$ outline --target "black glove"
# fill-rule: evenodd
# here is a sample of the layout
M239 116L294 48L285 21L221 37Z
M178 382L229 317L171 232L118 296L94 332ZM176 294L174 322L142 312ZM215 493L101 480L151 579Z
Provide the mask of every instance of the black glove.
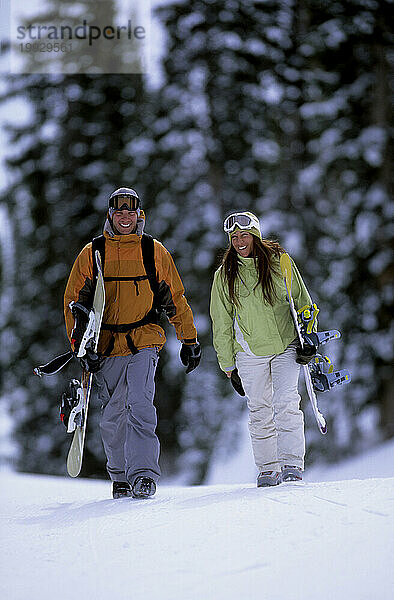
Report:
M180 359L183 365L187 367L186 374L190 373L192 371L199 365L201 357L201 347L198 342L195 344L188 344L182 343L180 354Z
M99 355L90 349L86 349L86 353L83 357L79 357L78 359L82 368L86 371L92 373L97 373L101 369L104 358Z
M89 310L81 304L75 301L70 307L75 320L73 329L71 335L71 339L74 345L74 349L77 354L81 341L86 329L87 324L89 319Z
M238 371L236 367L231 373L231 375L230 380L233 387L237 393L241 396L245 396L245 392L243 388L242 382L238 373Z
M315 345L305 342L302 349L300 344L296 347L296 351L297 355L296 360L297 363L303 365L307 365L313 358L316 354L317 349Z

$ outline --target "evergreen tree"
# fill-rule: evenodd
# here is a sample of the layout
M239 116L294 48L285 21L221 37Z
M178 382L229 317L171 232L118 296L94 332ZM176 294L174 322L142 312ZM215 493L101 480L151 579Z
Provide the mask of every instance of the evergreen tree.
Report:
M267 2L262 9L253 2L215 2L197 1L192 5L175 3L161 9L160 14L167 28L169 42L164 62L165 82L158 95L160 103L155 112L158 117L154 125L156 177L150 188L158 200L155 211L161 232L174 252L187 286L187 293L197 317L198 329L204 352L200 368L184 389L179 425L183 428L180 439L192 481L203 480L218 438L223 439L228 449L236 447L237 433L234 426L242 409L242 403L236 398L228 381L219 371L211 343L209 312L210 287L214 271L219 265L222 249L228 241L222 230L222 221L225 214L238 209L261 212L271 208L272 198L265 196L264 190L269 180L268 171L276 161L279 149L274 133L267 128L267 109L262 97L267 93L267 103L272 101L274 91L266 90L260 81L262 66L272 70L278 57L284 54L267 33L277 16L276 7ZM287 206L284 198L279 200L277 210ZM174 209L174 203L182 208L180 216ZM264 224L266 236L270 234L269 225Z
M224 216L234 209L251 210L261 216L264 237L277 237L295 258L314 299L321 305L320 328L341 328L344 341L327 349L334 362L353 371L353 384L320 397L320 406L329 419L329 435L321 439L311 418L307 418L309 459L339 457L381 436L393 436L392 381L389 304L392 281L389 197L392 185L389 141L391 96L389 62L391 39L389 0L349 0L345 2L310 0L196 0L192 4L175 2L158 11L168 35L162 88L148 95L140 76L15 76L6 96L25 98L33 113L28 127L13 127L13 152L8 163L15 179L2 200L10 206L16 257L14 314L4 326L3 365L18 427L16 434L21 450L19 468L61 473L68 442L61 431L53 436L58 407L54 400L62 377L40 381L30 377L31 367L64 350L65 335L60 339L62 295L69 269L79 249L101 230L108 192L121 183L135 185L143 199L147 217L146 230L162 241L173 254L196 319L204 354L199 369L186 377L179 367L179 347L172 330L158 372L157 398L163 467L171 471L178 455L191 483L203 481L219 439L230 451L236 446L238 421L243 405L218 369L211 343L209 297L211 282L227 240L221 229ZM101 473L103 458L97 436L88 436L87 473Z
M330 436L322 440L310 418L308 435L310 460L321 454L334 459L353 449L376 438L373 413L386 414L380 398L387 398L390 383L388 333L382 330L387 317L389 275L388 266L388 233L384 222L388 204L388 88L389 3L358 2L278 1L199 0L192 4L174 2L159 11L168 32L168 46L164 64L165 83L159 94L161 101L155 126L157 179L152 184L160 200L157 206L162 232L173 243L198 316L206 358L203 386L192 397L184 396L184 412L198 397L200 410L195 410L185 436L199 462L199 476L206 470L213 442L231 420L231 411L223 411L223 397L228 396L218 374L213 386L217 391L213 398L205 373L216 366L209 345L208 297L211 282L225 238L221 234L222 218L232 209L251 209L261 215L264 236L278 236L296 259L313 296L321 306L321 329L337 327L343 331L343 344L328 349L337 362L353 371L353 384L321 397L322 410L329 415ZM355 222L359 238L365 235L370 249L361 248L353 229ZM177 221L173 201L182 206L182 219ZM208 405L212 414L223 416L204 423ZM379 227L384 248L379 248L378 238L371 233ZM366 306L380 308L376 318ZM186 245L175 245L182 235Z
M2 202L9 208L15 251L14 309L3 327L3 368L7 373L3 393L9 399L15 424L14 436L19 448L17 467L26 471L61 473L65 471L65 458L70 440L58 418L60 396L68 378L77 376L78 368L75 362L56 377L39 379L33 375L32 368L67 350L62 310L65 285L73 262L84 245L101 232L105 217L108 195L115 188L136 180L139 170L125 151L131 140L135 142L145 127L149 106L146 102L143 80L140 75L31 75L11 76L3 99L23 99L30 110L30 123L10 126L11 151L6 164L12 175L12 184L3 195ZM96 435L89 435L84 471L86 475L104 474L104 458L97 430L98 408L92 411L90 424ZM48 15L59 10L59 4L68 9L70 2L54 2L47 5Z
M393 34L390 22L391 2L352 1L347 2L311 3L311 9L318 5L319 11L309 10L309 33L300 47L312 63L320 66L318 83L307 87L301 112L308 134L309 165L300 175L298 183L307 200L311 217L314 213L314 239L311 267L316 275L314 287L327 315L322 314L322 325L334 324L341 329L345 343L338 347L338 359L353 371L353 383L326 405L331 414L335 454L339 456L364 446L380 436L389 437L393 435L394 417L390 398L393 385L390 303L390 296L393 280L390 259L392 240L390 232L390 198L392 194L390 123L392 91L389 86L390 76L390 56Z

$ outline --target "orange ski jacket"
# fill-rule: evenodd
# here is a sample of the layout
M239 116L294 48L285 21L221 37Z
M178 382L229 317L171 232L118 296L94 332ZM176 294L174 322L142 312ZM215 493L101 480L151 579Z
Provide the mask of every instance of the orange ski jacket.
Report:
M154 296L144 268L141 246L141 235L136 233L124 235L111 235L105 228L105 254L104 275L106 299L102 325L117 326L137 322L145 317L152 307ZM175 328L177 337L182 343L193 344L197 342L197 333L194 323L192 311L185 298L183 285L170 253L159 241L154 240L154 255L158 286L158 295L161 308ZM81 303L90 308L94 288L93 277L92 242L90 242L81 251L74 263L66 287L64 298L64 310L67 335L71 343L71 334L74 324L74 319L69 306L72 301ZM120 333L102 329L99 340L98 353L105 353L111 346L110 356L124 356L132 354L127 339L127 335L131 337L132 343L137 350L147 347L162 348L166 340L165 333L162 327L155 323L149 323L132 330ZM126 280L131 277L138 279Z

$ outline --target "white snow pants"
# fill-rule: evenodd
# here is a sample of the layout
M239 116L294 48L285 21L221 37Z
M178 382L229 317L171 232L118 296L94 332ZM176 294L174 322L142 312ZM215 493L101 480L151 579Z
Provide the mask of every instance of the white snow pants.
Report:
M259 471L280 471L283 465L299 466L302 470L304 466L305 445L303 413L300 409L300 396L298 392L298 382L300 367L295 360L296 356L295 345L293 341L282 354L260 357L248 355L244 352L238 352L236 358L236 364L246 394L249 411L249 427L255 463Z

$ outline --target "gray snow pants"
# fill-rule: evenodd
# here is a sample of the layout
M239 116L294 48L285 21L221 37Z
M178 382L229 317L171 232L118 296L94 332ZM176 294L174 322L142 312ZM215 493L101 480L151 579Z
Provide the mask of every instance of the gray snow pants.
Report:
M109 357L105 359L103 368L95 375L99 390L98 396L101 403L101 416L100 429L107 461L107 470L112 481L127 481L132 485L137 476L147 476L157 481L160 475L159 460L160 445L156 435L157 417L153 402L155 390L155 374L158 361L158 350L154 348L143 348L137 354L121 357Z
M296 355L295 345L293 341L283 353L260 357L238 352L236 358L236 363L243 386L246 394L249 411L249 427L255 463L259 471L280 471L283 465L299 466L302 470L304 466L305 445L303 414L299 407L301 398L298 392L298 382L300 367L295 361Z

